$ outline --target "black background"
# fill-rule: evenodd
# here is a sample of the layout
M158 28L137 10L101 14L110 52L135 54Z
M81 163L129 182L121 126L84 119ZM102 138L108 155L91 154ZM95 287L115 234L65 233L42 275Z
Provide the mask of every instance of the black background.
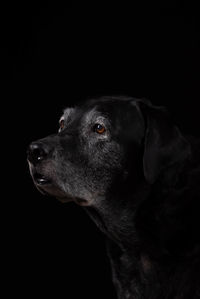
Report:
M0 50L1 58L0 74L2 115L2 166L5 161L6 169L1 171L6 180L3 186L4 194L2 202L2 242L4 250L3 260L5 264L4 274L7 293L14 291L22 297L51 295L55 298L78 298L82 297L91 298L115 298L110 276L110 270L102 235L81 208L71 204L64 205L51 198L44 197L34 187L30 177L26 160L26 148L31 141L54 132L58 129L58 120L64 107L72 105L88 96L107 94L125 94L137 97L146 97L156 104L167 106L177 123L184 132L199 135L199 77L200 57L197 7L190 1L162 1L162 6L151 1L138 4L127 5L98 2L79 4L44 3L35 1L28 4L22 3L8 3L0 6L1 22Z

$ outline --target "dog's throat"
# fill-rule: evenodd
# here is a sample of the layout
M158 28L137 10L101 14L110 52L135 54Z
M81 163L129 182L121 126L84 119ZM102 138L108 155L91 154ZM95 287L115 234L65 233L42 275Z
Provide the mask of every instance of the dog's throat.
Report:
M106 227L105 223L101 215L100 214L95 208L91 207L87 207L86 209L85 207L85 210L90 217L95 223L99 229L103 232L107 234L108 230Z

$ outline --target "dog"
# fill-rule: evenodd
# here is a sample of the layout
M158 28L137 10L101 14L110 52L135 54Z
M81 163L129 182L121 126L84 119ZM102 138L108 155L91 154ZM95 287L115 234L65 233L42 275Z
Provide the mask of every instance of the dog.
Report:
M112 270L112 277L118 298L123 299L195 299L200 298L200 158L199 149L200 143L197 138L184 136L175 124L165 108L156 106L146 99L138 99L126 96L104 96L89 99L77 106L65 109L59 121L59 128L58 133L31 143L28 148L27 157L31 175L36 186L40 192L54 196L63 202L73 201L83 207L99 228L105 235L106 244Z

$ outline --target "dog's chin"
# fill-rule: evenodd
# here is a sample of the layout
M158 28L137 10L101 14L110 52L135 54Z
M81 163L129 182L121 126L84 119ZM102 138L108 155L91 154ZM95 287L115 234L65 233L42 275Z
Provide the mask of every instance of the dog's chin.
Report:
M56 183L50 178L45 176L40 173L36 172L32 172L31 174L35 185L39 192L43 194L44 195L51 196L57 198L60 202L65 203L74 201L77 205L82 206L91 206L93 200L90 200L84 196L73 196L67 193ZM86 197L91 197L89 196L88 196Z
M39 192L43 194L43 195L50 196L57 198L60 201L65 203L66 202L74 201L73 200L73 198L65 193L60 187L51 180L46 178L42 176L38 177L40 178L33 178L34 183Z
M81 206L90 206L92 201L82 198L70 196L71 195L67 194L59 187L51 181L44 178L43 177L40 181L36 180L34 180L35 185L39 192L43 194L43 195L55 197L57 199L61 202L63 203L72 202L72 201Z

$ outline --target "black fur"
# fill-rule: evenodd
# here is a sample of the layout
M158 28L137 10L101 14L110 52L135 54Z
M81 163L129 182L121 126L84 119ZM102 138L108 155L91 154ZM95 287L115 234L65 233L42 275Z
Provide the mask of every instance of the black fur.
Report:
M163 107L156 107L146 100L139 100L134 98L110 96L87 100L85 104L74 108L65 110L61 119L63 128L56 134L37 141L31 144L28 151L28 159L32 176L37 188L42 192L50 194L65 202L71 200L82 206L99 227L105 234L113 275L113 279L119 299L155 299L159 298L172 299L195 299L200 298L200 166L199 141L194 138L183 136ZM104 132L100 134L95 130L97 123L106 128Z

